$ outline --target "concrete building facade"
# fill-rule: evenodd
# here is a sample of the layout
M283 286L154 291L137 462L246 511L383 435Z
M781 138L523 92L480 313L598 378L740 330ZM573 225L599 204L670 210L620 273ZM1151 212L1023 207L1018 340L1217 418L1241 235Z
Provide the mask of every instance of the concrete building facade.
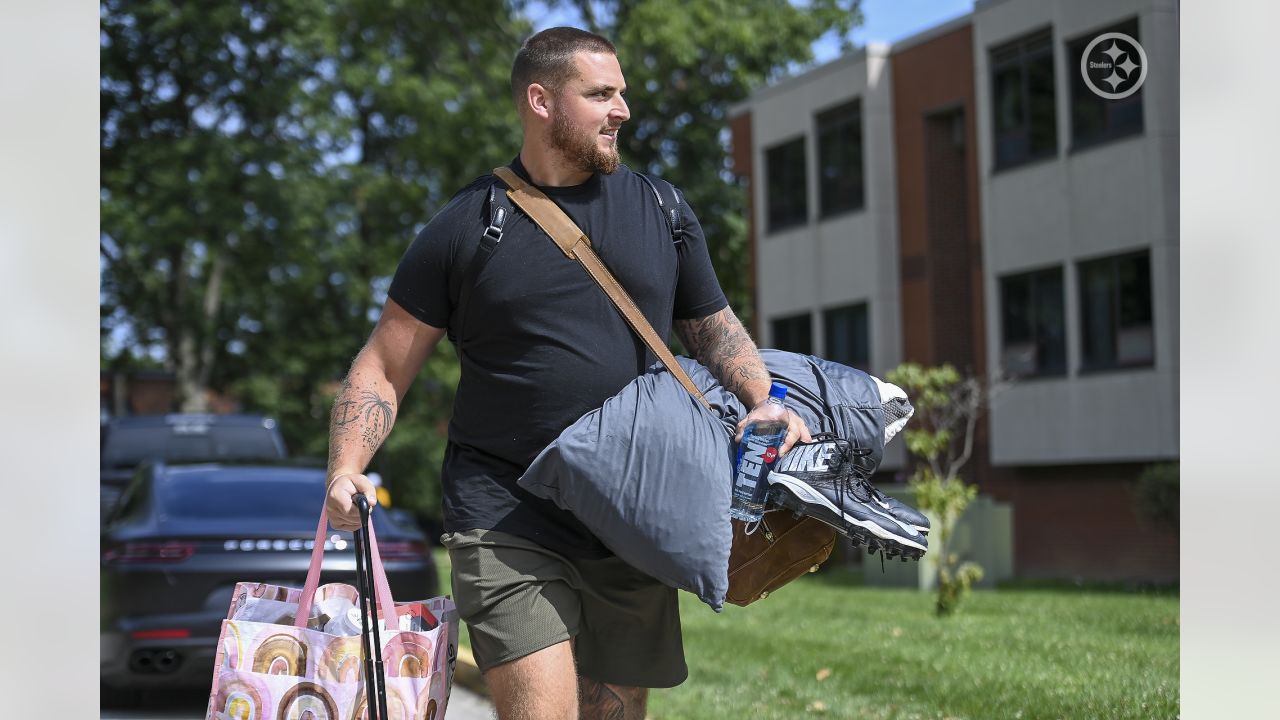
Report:
M905 359L935 365L946 361L988 379L1013 379L993 400L969 475L985 493L1014 507L1014 565L1017 576L1166 581L1178 576L1177 533L1143 521L1134 508L1135 479L1148 465L1178 458L1178 4L1165 0L978 0L972 13L888 46L875 44L758 92L731 112L736 170L748 178L758 339L764 345L809 352L883 374ZM1145 79L1138 91L1121 100L1100 97L1085 84L1081 68L1109 46L1098 36L1114 32L1136 39L1146 56L1133 59ZM893 472L906 462L900 447L884 467ZM1129 62L1117 43L1112 52L1118 68Z

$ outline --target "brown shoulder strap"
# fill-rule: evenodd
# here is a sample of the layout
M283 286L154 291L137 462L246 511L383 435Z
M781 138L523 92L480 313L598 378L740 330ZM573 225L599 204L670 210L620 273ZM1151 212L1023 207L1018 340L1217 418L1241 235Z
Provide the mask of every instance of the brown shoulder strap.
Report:
M687 390L705 406L710 408L710 404L702 395L633 301L594 252L589 239L555 203L537 188L527 183L509 168L504 166L495 169L494 173L508 185L507 195L546 233L569 258L577 260L606 293L631 327Z

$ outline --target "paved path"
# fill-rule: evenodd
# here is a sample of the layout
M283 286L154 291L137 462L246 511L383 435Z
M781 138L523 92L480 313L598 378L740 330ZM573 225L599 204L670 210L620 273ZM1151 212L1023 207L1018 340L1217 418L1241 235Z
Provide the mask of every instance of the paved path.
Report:
M162 693L148 698L140 708L125 710L104 710L101 714L102 720L204 720L206 697L193 697L189 694ZM494 716L491 703L484 698L455 683L452 690L447 711L447 720L492 720Z

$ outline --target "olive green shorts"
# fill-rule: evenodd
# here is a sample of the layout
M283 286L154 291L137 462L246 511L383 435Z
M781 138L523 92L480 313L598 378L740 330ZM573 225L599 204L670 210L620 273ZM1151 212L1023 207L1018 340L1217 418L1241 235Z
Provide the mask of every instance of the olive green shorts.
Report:
M470 530L442 535L441 541L450 554L452 590L459 614L468 626L472 651L482 672L574 637L578 673L599 682L623 686L658 688L674 687L685 681L688 673L683 651L677 592L614 557L602 559L568 558L523 538L493 530Z

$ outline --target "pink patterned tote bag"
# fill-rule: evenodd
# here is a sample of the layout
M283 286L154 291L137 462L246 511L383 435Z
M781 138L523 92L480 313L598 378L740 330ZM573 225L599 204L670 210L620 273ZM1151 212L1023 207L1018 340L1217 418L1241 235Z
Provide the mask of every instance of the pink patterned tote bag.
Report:
M354 586L334 583L318 585L328 516L322 511L307 579L302 589L256 583L237 584L227 618L222 624L206 720L369 720L363 667L359 597ZM386 707L388 720L444 720L456 657L459 618L453 601L446 597L395 605L377 548L376 538L370 526L368 534L379 619L381 650L386 678Z

